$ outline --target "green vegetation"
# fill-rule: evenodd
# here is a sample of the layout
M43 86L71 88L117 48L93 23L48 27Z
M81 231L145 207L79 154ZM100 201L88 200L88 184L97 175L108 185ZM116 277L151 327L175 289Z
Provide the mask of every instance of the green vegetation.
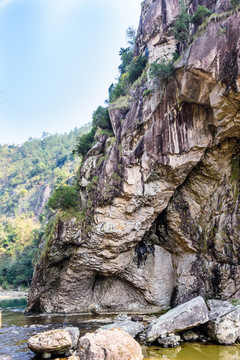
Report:
M73 154L77 154L84 157L91 148L93 145L95 140L94 135L95 137L95 132L92 128L90 132L79 137L78 142L74 150L73 149Z
M204 6L200 5L198 7L195 13L191 16L189 15L188 10L188 6L187 2L183 1L180 1L180 13L176 19L173 28L174 33L174 37L178 40L180 53L182 53L185 49L191 42L193 40L191 36L190 35L190 30L189 26L191 22L199 26L201 26L201 24L205 22L205 19L209 18L212 14L211 10Z
M86 134L83 135L78 138L78 142L73 151L73 153L84 157L94 144L96 139L96 134L101 135L113 136L113 133L110 119L108 111L108 108L100 106L93 112L92 119L92 127L91 131ZM103 130L101 131L103 132L99 132L99 129Z
M135 33L134 29L130 27L127 31L127 35L129 47L125 48L121 48L119 53L121 61L121 63L118 69L120 74L119 78L116 84L111 84L108 91L109 93L109 103L114 103L119 97L123 96L123 97L127 95L130 89L132 84L141 76L146 66L147 62L147 57L141 55L134 57Z
M109 102L112 103L116 101L120 96L126 96L130 89L132 84L142 75L144 69L145 69L147 62L147 58L144 56L138 55L140 56L134 57L133 57L130 63L126 67L124 66L126 72L122 74L119 78L118 82L116 84L112 84L109 88Z
M188 13L188 7L186 2L184 1L180 1L180 13L176 19L173 28L175 38L181 43L185 43L188 44L190 40L189 27L191 17L190 16Z
M151 89L146 89L145 91L144 89L143 96L147 96L153 92L153 90Z
M220 28L218 32L219 37L220 36L224 36L225 35L227 30L226 26L224 26Z
M37 252L37 246L41 238L42 234L39 224L35 223L33 218L25 218L24 216L20 216L13 219L3 220L0 225L0 285L5 289L12 285L14 288L23 287L28 287L30 283L33 271L33 267Z
M172 75L174 71L174 67L173 65L175 61L176 61L178 57L178 53L175 52L173 55L173 59L168 62L165 60L159 63L159 59L151 64L150 67L149 73L151 78L153 78L155 77L159 79L166 85L169 79Z
M150 77L152 78L156 77L160 79L162 82L167 83L169 78L172 74L174 69L173 66L173 62L171 61L167 63L165 60L160 63L156 62L158 61L153 62L150 66Z
M92 127L95 132L98 129L96 128L100 128L103 130L112 130L111 122L110 119L108 111L108 109L104 107L100 106L93 112L92 119Z
M62 188L65 195L58 200L65 209L69 209L69 206L75 204L74 196L76 195L76 190L71 186L65 185L69 178L75 176L80 163L80 159L74 159L72 152L77 136L83 134L91 129L90 124L79 129L76 129L68 134L58 135L51 135L44 133L40 140L31 138L21 146L13 145L0 145L0 175L1 179L0 186L0 286L4 288L13 287L13 288L28 287L30 283L33 271L34 264L39 254L38 246L45 232L45 222L49 221L50 214L50 210L45 210L45 206L53 187Z
M116 106L119 108L129 108L129 97L128 93L131 87L142 75L147 63L147 58L141 55L134 57L135 31L132 27L127 28L128 48L121 48L119 54L121 59L121 63L118 69L120 74L117 84L111 84L108 90L109 94L109 99L107 102ZM84 157L94 144L99 137L105 135L109 137L113 137L113 132L107 107L99 106L93 114L92 119L92 130L78 139L78 143L73 152Z
M231 162L231 179L236 181L239 180L240 180L240 155L238 155L234 157Z
M195 13L191 18L191 23L193 23L197 25L201 25L205 19L205 18L209 17L212 13L212 11L207 8L207 7L199 5Z
M231 301L232 305L236 306L240 305L240 300L238 299L232 299Z
M72 208L74 209L78 208L78 191L76 187L77 186L72 186L64 185L55 189L54 190L51 196L48 201L48 205L51 209L55 210L59 209L63 210L67 210Z
M240 0L230 0L230 2L234 10L240 5Z
M76 129L68 134L58 135L45 135L40 139L30 139L20 146L10 145L0 145L0 214L10 217L14 217L18 215L23 214L27 217L34 215L38 217L44 201L44 193L48 193L55 185L59 186L64 184L68 178L74 175L79 167L80 159L73 159L72 150L75 144L78 135L85 133L91 129L91 125L87 125L80 129Z

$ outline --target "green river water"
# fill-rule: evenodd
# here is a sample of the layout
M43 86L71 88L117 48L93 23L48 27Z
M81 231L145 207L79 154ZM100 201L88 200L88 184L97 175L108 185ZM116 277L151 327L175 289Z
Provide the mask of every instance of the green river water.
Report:
M63 326L70 325L76 326L80 328L81 335L94 331L102 325L98 321L97 317L80 315L68 316L40 316L24 317L23 310L27 299L1 300L0 305L3 309L2 314L2 326L0 329L0 360L7 360L11 357L15 360L33 360L37 359L32 352L28 350L26 342L29 337L39 332L54 328L59 328ZM192 343L185 343L178 347L173 349L165 349L155 346L148 347L143 346L144 360L172 360L176 359L181 360L240 360L240 349L236 346L221 346L208 344Z

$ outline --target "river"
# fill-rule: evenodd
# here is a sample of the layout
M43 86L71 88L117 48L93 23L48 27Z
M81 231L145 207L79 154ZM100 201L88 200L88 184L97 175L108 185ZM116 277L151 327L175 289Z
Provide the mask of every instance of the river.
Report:
M24 317L23 312L26 303L26 299L13 299L0 301L0 305L3 309L2 316L2 326L0 329L0 360L8 360L8 356L15 360L31 360L36 359L32 352L28 350L26 342L29 337L41 331L71 325L79 327L82 335L87 332L91 332L98 328L102 324L100 318L89 316L78 315L70 316L40 316ZM236 346L223 346L194 343L185 343L175 349L165 349L155 346L147 347L143 346L144 359L147 360L220 360L240 360L240 349Z

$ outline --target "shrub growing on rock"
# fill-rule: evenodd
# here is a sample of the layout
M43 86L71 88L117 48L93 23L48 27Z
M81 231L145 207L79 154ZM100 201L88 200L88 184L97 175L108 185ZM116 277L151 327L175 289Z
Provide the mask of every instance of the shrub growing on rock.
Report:
M102 129L105 133L106 135L111 136L113 135L111 123L108 111L108 108L100 106L93 112L92 119L92 130L86 134L82 135L78 140L78 142L73 152L74 153L81 156L85 156L94 144L95 140L95 135L98 129Z
M230 0L230 2L233 8L236 9L238 5L239 7L240 4L240 0Z
M89 133L85 134L80 137L79 136L78 142L73 152L75 154L77 154L81 156L85 156L89 150L90 150L94 143L94 139L95 131L92 129Z
M129 82L133 85L134 81L138 79L141 75L147 63L147 58L144 56L138 55L140 56L135 57L127 68Z
M63 210L67 210L73 208L77 208L78 204L78 192L75 186L69 186L65 185L55 189L52 194L48 201L48 206L54 210L60 209Z
M149 74L151 78L157 77L158 78L164 83L166 84L168 82L169 78L173 73L174 72L174 68L173 64L177 59L179 55L176 51L173 55L173 59L167 62L165 59L163 61L159 62L159 59L151 64L150 67Z
M165 60L159 63L157 61L153 62L150 66L150 71L149 73L151 78L157 77L165 83L167 83L170 76L172 75L173 71L173 64L170 60L170 62L166 62Z
M211 15L212 14L211 10L204 6L200 5L199 5L195 13L192 17L191 19L191 23L193 23L197 25L201 25L205 19L207 17ZM236 0L232 0L234 1Z
M183 42L188 43L189 41L190 36L189 31L190 16L188 13L187 9L188 9L187 5L184 1L180 1L180 6L181 10L174 24L173 29L175 38L180 42Z
M108 110L108 108L100 106L93 112L92 119L92 125L94 130L97 130L95 129L100 128L104 130L112 130L112 128Z

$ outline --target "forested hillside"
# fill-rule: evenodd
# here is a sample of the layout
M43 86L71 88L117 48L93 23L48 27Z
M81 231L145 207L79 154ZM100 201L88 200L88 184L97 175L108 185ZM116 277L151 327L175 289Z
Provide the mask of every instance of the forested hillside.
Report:
M45 216L49 216L49 211L46 204L53 189L63 185L74 180L74 176L79 166L80 158L73 157L72 152L77 142L77 138L91 129L91 125L89 124L78 129L76 128L68 134L56 135L43 134L41 139L29 138L26 142L21 145L0 145L0 285L4 288L11 286L15 287L24 286L28 286L32 276L33 268L32 264L36 256L37 249L45 230Z

